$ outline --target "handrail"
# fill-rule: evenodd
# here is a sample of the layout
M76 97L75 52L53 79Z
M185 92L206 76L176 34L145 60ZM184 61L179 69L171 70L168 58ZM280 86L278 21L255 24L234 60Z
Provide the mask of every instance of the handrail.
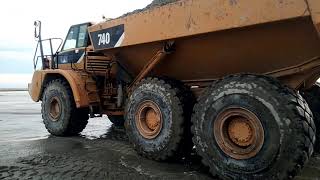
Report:
M46 41L49 41L50 45L51 55L52 63L52 67L54 67L54 61L53 63L54 55L54 54L58 54L57 53L62 45L63 41L63 39L61 38L49 38L47 39L41 40L39 39L37 44L36 49L33 60L34 66L34 70L36 69L39 57L43 58L42 60L44 63L44 58L46 57L42 54L41 56L36 56L38 51L39 45L42 46L42 43ZM52 41L55 40L60 40L60 43L57 49L56 48L56 52L54 53L53 52Z
M38 41L36 48L36 50L34 54L33 61L34 69L35 71L38 60L38 56L37 58L37 61L35 62L36 57L39 44L39 43Z

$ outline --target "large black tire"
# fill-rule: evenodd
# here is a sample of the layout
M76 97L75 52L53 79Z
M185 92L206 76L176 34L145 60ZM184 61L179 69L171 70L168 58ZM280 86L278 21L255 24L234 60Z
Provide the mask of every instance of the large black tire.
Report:
M191 117L191 110L190 105L193 101L190 91L181 84L174 80L153 78L148 78L141 81L135 88L127 101L125 126L129 140L139 154L150 159L159 160L167 160L173 157L177 158L183 156L192 150L192 144L188 142L185 138L188 138L188 131L191 135L190 129ZM141 103L148 101L155 103L158 106L162 116L163 121L161 130L157 136L151 139L143 136L138 129L135 116ZM191 138L189 135L189 142L191 142ZM189 96L189 103L188 101Z
M61 79L57 79L48 83L44 91L42 101L42 111L41 109L43 121L48 132L53 135L60 136L71 136L79 134L86 126L88 122L89 117L87 109L77 109L74 100L71 88L70 87L67 82ZM50 114L51 110L52 102L54 101L59 103L59 112L56 117Z
M307 104L301 96L293 91L283 86L274 78L257 75L244 74L238 75L230 76L218 81L211 86L207 90L200 98L194 109L192 132L194 133L193 141L196 147L197 152L202 158L202 162L209 167L212 174L224 179L291 179L300 171L313 152L313 147L315 140L315 128L311 113ZM247 110L251 112L256 116L264 131L263 144L253 157L247 158L236 158L226 153L225 149L221 149L216 138L215 132L213 130L216 120L229 108L239 108Z
M123 127L124 125L125 120L123 115L108 115L108 119L117 127Z
M302 96L304 97L308 104L313 114L314 118L314 122L317 130L318 130L316 134L316 139L315 150L316 152L320 152L320 88L319 84L316 84L306 91L302 92Z

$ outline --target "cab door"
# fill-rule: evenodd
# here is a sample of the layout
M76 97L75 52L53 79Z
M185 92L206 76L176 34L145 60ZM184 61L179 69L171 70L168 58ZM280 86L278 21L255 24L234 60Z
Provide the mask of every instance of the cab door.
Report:
M57 56L58 64L62 64L77 63L85 52L85 48L89 45L89 39L88 32L87 30L90 25L90 23L84 23L86 24L82 24L71 26L61 51Z

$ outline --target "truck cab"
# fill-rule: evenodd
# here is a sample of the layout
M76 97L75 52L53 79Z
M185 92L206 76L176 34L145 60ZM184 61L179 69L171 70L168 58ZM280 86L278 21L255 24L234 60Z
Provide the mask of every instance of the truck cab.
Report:
M60 38L56 38L42 39L41 34L41 22L36 20L35 25L35 37L38 42L36 50L34 57L34 70L59 69L65 69L65 68L69 69L68 67L73 64L80 63L81 57L83 57L85 53L87 47L91 45L91 42L88 33L88 28L93 24L89 22L73 25L70 27L66 36L65 40ZM55 52L54 49L55 49L54 45L56 45L59 44ZM47 49L43 48L46 47Z
M42 39L41 34L41 21L35 21L35 37L38 42L33 61L35 73L34 71L32 82L28 86L30 95L33 100L37 102L42 100L44 95L43 94L48 83L55 79L61 79L66 82L71 89L75 103L77 108L89 108L90 103L96 104L100 101L96 92L96 87L94 83L92 83L92 77L87 73L85 68L87 63L86 59L88 56L86 55L90 49L91 42L88 33L88 28L93 24L89 22L73 25L69 29L65 39L57 38ZM54 45L58 45L57 41L60 43L54 52ZM89 91L87 87L92 87ZM91 83L91 85L87 84Z
M91 23L81 23L83 24L79 24L71 26L61 49L61 51L56 54L55 60L57 64L64 64L77 63L84 54L86 49L91 43L89 39L88 31L88 27L91 26Z

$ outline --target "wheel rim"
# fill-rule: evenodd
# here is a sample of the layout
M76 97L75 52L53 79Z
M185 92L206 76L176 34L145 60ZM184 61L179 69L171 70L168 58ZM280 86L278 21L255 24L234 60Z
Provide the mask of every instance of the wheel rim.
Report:
M224 153L233 158L238 160L247 159L251 158L257 155L261 149L264 143L264 130L262 125L260 121L256 115L250 111L246 109L240 108L229 108L220 113L217 118L214 122L214 136L216 141L218 145Z
M58 98L56 97L55 97L51 99L50 104L50 110L49 114L50 114L52 122L53 121L58 121L58 120L60 116L61 110L60 106L60 102Z
M139 132L144 138L149 139L153 139L158 136L161 131L162 127L162 115L160 109L158 105L151 101L145 101L140 104L140 105L136 113L135 118L135 122Z

